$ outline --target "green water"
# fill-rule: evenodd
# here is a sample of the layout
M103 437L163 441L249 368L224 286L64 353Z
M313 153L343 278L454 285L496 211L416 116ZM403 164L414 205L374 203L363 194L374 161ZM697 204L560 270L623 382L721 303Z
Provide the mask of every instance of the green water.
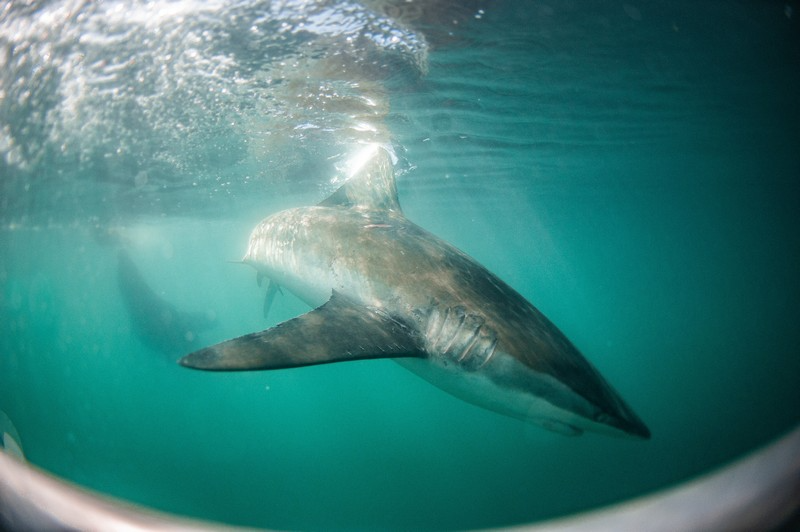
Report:
M0 404L30 463L93 489L170 512L249 526L301 529L448 529L516 524L568 514L663 488L717 467L779 436L800 422L800 149L800 14L795 3L738 2L566 3L498 2L476 7L455 26L435 16L418 26L429 42L427 73L384 77L389 107L385 120L399 155L398 193L407 217L466 251L523 294L561 328L646 422L654 435L650 441L628 441L590 434L571 439L460 402L390 361L358 362L280 371L223 374L189 371L140 341L118 289L116 248L98 235L118 233L151 289L177 308L216 315L217 327L200 334L201 346L267 327L309 310L288 292L278 296L267 320L262 315L263 292L249 267L230 263L243 256L250 230L261 218L282 208L318 202L333 189L328 165L340 152L345 127L334 121L318 134L284 133L285 142L254 149L244 96L183 102L188 92L117 95L103 108L104 92L86 92L90 105L67 106L69 68L35 69L45 37L20 34L18 22L45 12L0 11L5 70L0 108L0 187ZM231 73L189 77L193 87L223 83ZM109 90L132 86L129 80L94 81ZM229 41L202 40L215 58ZM168 36L184 27L173 20L163 25ZM243 4L234 14L242 17L261 8ZM79 118L69 123L65 107L80 109ZM264 49L243 47L255 62ZM169 110L186 104L182 119Z

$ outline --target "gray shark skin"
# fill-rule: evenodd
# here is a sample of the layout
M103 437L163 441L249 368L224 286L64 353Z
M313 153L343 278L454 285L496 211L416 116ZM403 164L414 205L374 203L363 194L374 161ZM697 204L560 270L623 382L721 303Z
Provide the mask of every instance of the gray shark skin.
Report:
M517 292L469 256L406 219L398 203L392 167L387 154L381 148L374 163L317 206L294 208L269 216L254 229L244 261L275 284L284 287L315 308L308 313L261 332L250 334L193 352L179 361L183 366L205 370L264 370L359 359L391 358L451 394L482 407L531 422L569 436L588 430L621 436L650 438L649 429L555 325Z
M142 342L151 349L170 356L176 356L197 347L197 334L216 325L215 320L203 313L181 311L157 295L147 283L127 252L121 249L118 252L118 263L117 280L122 299L130 318L133 329Z

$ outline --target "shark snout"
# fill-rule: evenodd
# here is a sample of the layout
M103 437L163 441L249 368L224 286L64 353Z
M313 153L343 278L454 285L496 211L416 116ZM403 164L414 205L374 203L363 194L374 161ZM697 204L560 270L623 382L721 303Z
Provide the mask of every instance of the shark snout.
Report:
M616 435L633 437L639 439L651 439L651 433L649 429L641 419L615 392L615 402L605 408L600 408L598 412L594 417L594 422L610 427Z
M627 411L624 416L610 416L604 423L619 430L632 437L640 439L651 439L651 433L649 429L642 420L631 411Z

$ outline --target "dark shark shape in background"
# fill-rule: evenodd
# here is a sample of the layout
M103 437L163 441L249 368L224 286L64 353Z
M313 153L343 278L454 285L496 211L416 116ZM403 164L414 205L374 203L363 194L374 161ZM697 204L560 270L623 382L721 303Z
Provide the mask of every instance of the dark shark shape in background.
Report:
M177 356L198 347L198 334L215 326L216 320L212 313L194 312L183 312L159 296L147 283L139 270L127 252L121 248L118 252L118 271L117 280L122 300L130 317L132 328L141 341L152 350L171 356Z

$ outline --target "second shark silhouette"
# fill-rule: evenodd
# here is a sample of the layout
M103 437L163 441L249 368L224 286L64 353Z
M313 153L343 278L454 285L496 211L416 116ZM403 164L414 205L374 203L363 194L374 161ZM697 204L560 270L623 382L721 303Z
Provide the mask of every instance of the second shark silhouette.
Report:
M170 356L176 356L196 347L199 333L216 325L216 319L206 313L182 311L156 294L147 283L129 255L123 248L118 250L118 269L117 280L122 299L130 317L133 330L145 345L154 350Z

